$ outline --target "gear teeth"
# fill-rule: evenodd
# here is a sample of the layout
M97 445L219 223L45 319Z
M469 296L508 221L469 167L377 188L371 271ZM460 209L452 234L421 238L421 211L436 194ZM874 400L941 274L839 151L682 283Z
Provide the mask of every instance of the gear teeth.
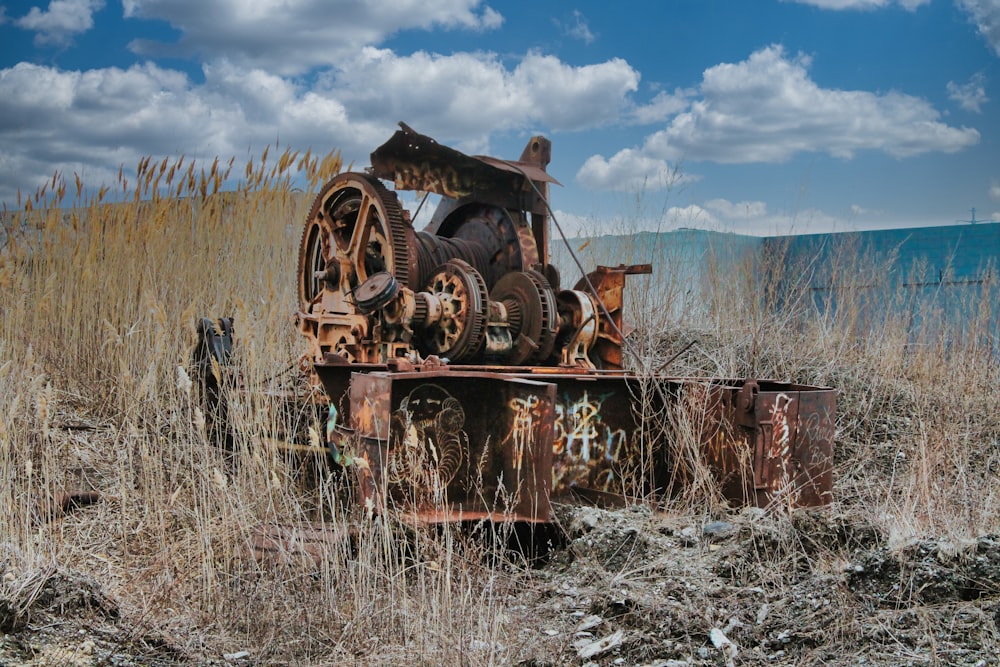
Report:
M396 193L387 189L381 181L375 177L367 174L354 174L366 181L372 192L382 205L388 219L384 220L393 250L393 266L391 271L396 279L402 286L411 287L410 282L411 275L410 238L413 234L412 227L404 221L403 212Z
M524 272L531 280L537 289L541 305L542 330L537 343L537 349L527 360L528 365L535 365L545 363L553 352L558 332L557 323L557 312L555 296L553 291L544 275L534 270L529 270Z
M409 286L411 274L411 253L413 229L404 219L402 208L396 194L390 191L375 176L345 171L327 182L314 200L306 219L299 250L299 280L298 291L300 303L304 311L316 294L309 294L312 267L308 265L314 243L322 243L321 233L313 237L311 231L318 226L322 233L323 223L320 217L325 202L329 199L331 192L347 185L352 185L378 201L386 219L383 223L392 248L392 266L388 268L401 286Z
M488 293L485 281L481 274L467 262L459 259L450 259L433 272L428 280L431 286L440 274L460 279L467 295L464 305L466 313L462 322L462 330L450 349L439 349L437 345L429 345L421 351L446 356L454 363L467 363L475 360L481 352L485 340L488 302ZM440 323L434 323L427 330L433 334Z
M477 284L479 306L473 319L472 331L467 348L461 357L461 361L472 360L480 354L485 341L488 301L488 292L485 280L479 272L462 260L452 260L452 262L460 262L466 266L467 271Z

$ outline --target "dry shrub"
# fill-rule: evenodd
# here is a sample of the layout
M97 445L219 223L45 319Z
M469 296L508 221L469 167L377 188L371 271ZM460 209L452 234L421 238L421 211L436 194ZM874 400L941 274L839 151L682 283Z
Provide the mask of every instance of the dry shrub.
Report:
M767 243L761 250L745 248L730 235L707 233L694 245L679 231L674 249L665 238L633 235L628 243L594 241L581 250L584 260L611 264L653 262L653 277L631 277L626 312L637 329L631 348L634 367L649 372L663 371L673 376L763 378L837 388L838 392L835 499L842 508L861 513L894 538L941 534L963 539L997 531L1000 452L1000 403L996 301L999 293L993 267L982 266L983 283L954 286L949 275L937 275L920 262L903 267L895 251L876 255L855 242L826 241L828 247L817 245L813 253L790 253L787 243ZM671 447L684 447L684 438L672 435ZM676 429L660 419L666 432Z

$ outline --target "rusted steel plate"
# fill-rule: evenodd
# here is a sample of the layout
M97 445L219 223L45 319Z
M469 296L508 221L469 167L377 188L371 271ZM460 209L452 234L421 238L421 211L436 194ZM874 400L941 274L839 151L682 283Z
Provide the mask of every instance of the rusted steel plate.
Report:
M834 446L836 405L836 392L832 390L818 391L798 391L799 406L796 426L797 436L796 446L790 457L793 467L794 490L798 495L793 499L798 506L817 506L832 503Z
M835 390L771 381L641 378L622 372L570 372L550 368L438 367L427 371L353 373L348 397L341 399L366 464L359 470L362 499L374 509L390 504L411 509L416 520L426 522L504 517L530 521L548 521L550 499L633 497L676 494L706 472L717 480L725 497L735 504L806 506L824 505L831 501ZM316 367L328 388L344 386L345 366Z
M751 380L747 381L712 381L705 392L704 408L706 425L702 439L704 457L718 479L727 498L760 506L779 504L791 507L820 506L832 502L833 441L835 430L836 392L832 389L784 383Z
M428 522L502 516L524 521L545 522L549 520L555 392L553 384L508 375L442 371L438 372L354 374L350 392L350 424L359 442L359 456L366 462L358 468L362 501L375 510L390 506L414 513L417 519Z
M621 334L628 334L623 319L624 291L627 275L652 274L652 267L649 263L639 265L621 265L617 267L601 266L576 283L574 289L589 292L602 303L611 320L604 317L598 318L599 333L594 345L593 352L602 363L605 369L619 370L623 368L622 346L623 342Z
M544 170L544 165L521 161L512 161L483 156L470 156L443 145L401 123L402 128L371 154L372 173L379 178L394 181L397 190L411 190L431 192L456 199L470 198L480 202L488 202L508 206L516 206L521 203L526 192L524 185L525 178L541 183L559 183Z

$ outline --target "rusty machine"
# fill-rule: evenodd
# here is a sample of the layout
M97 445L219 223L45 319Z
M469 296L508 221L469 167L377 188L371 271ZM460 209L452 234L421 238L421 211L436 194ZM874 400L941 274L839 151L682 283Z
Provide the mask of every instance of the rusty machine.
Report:
M322 188L308 213L299 251L297 328L304 337L306 366L326 391L326 443L332 459L351 469L360 501L372 508L407 507L423 522L505 517L532 522L549 521L552 500L563 497L598 499L675 492L691 473L681 464L662 420L652 417L686 403L699 405L699 456L734 503L817 505L831 501L835 392L830 389L756 380L711 380L640 376L625 369L623 307L626 277L651 272L650 265L598 267L567 288L549 257L551 210L548 203L550 141L532 137L518 161L466 155L400 124L402 128L371 154L371 166L363 173L341 173ZM426 230L417 230L386 181L397 189L439 194L441 199ZM216 354L231 343L231 331L205 325L203 347Z

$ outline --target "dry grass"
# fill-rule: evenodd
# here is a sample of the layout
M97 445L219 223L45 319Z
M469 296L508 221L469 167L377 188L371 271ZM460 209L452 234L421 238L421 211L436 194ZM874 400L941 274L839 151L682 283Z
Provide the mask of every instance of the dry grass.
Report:
M721 237L698 260L689 251L636 244L634 238L624 245L605 246L584 262L658 262L650 279L631 277L627 315L637 327L633 348L636 367L658 371L666 359L674 359L664 371L672 376L764 378L838 388L836 500L841 507L861 513L887 534L899 539L933 535L964 539L1000 531L997 471L1000 467L1000 404L996 304L1000 291L995 272L983 267L984 284L965 288L913 287L937 279L922 265L902 267L894 256L874 258L861 248L845 243L820 262L812 256L792 260L782 244L766 246L766 253L744 253ZM679 425L679 433L689 432L696 448L698 430L689 423ZM830 286L820 293L812 288L815 284Z
M183 159L148 162L99 193L67 195L60 179L5 216L0 258L0 507L0 568L6 575L3 599L26 614L45 577L69 569L99 582L131 629L137 652L155 636L189 659L248 649L257 661L302 664L503 664L522 659L521 627L533 623L533 612L516 604L519 591L535 584L525 565L483 556L503 539L479 540L450 529L408 532L389 520L355 516L337 479L321 477L319 503L299 486L302 461L269 447L265 436L294 419L267 398L235 405L236 463L208 443L197 391L186 371L197 315L234 315L240 344L236 368L250 386L273 390L287 385L300 342L293 328L295 256L308 197L291 192L291 174L303 173L311 189L340 168L339 158L288 154L248 165L236 192L218 192L232 165L197 166ZM837 445L837 504L890 536L972 537L1000 529L997 477L1000 401L989 313L959 324L923 305L918 325L891 314L913 296L904 289L892 291L893 309L866 301L858 277L886 275L885 265L865 267L863 258L842 258L829 276L839 303L835 315L816 308L807 284L778 256L763 261L719 261L697 285L661 266L653 279L632 279L631 315L638 327L636 366L650 370L694 340L667 370L671 375L757 376L840 388ZM323 515L339 538L322 546L320 564L301 558L265 566L251 559L249 546L259 525L305 523ZM49 520L53 501L65 490L100 490L103 502L58 521ZM696 486L671 509L705 517L723 512L708 489ZM669 414L674 432L688 435L678 446L696 448L698 425ZM789 556L767 552L758 573L786 566ZM621 255L614 262L649 259ZM995 285L984 300L995 302Z
M204 171L186 160L140 165L135 179L121 175L116 191L64 202L65 191L33 198L23 211L9 215L0 266L0 388L6 404L0 420L0 504L0 558L8 578L7 597L30 609L29 588L39 575L68 567L94 576L120 601L138 639L152 632L196 656L246 649L262 660L398 663L495 663L504 644L497 608L516 573L485 568L475 552L482 544L460 549L458 534L399 536L397 527L375 519L350 521L359 534L347 535L349 515L336 480L320 479L321 512L299 483L304 462L267 445L266 435L293 426L275 398L235 404L232 415L237 435L234 458L209 444L196 385L187 372L197 315L233 314L240 342L236 366L248 385L263 390L283 388L299 351L294 326L296 252L307 199L290 191L290 174L301 171L314 187L341 167L336 154L321 159L284 154L274 163L249 164L237 192L217 192L229 169L214 163ZM321 567L303 557L265 568L250 557L250 544L259 525L306 523L326 515L343 538L322 546ZM93 488L103 493L103 502L81 514L50 522L43 511L61 492Z

